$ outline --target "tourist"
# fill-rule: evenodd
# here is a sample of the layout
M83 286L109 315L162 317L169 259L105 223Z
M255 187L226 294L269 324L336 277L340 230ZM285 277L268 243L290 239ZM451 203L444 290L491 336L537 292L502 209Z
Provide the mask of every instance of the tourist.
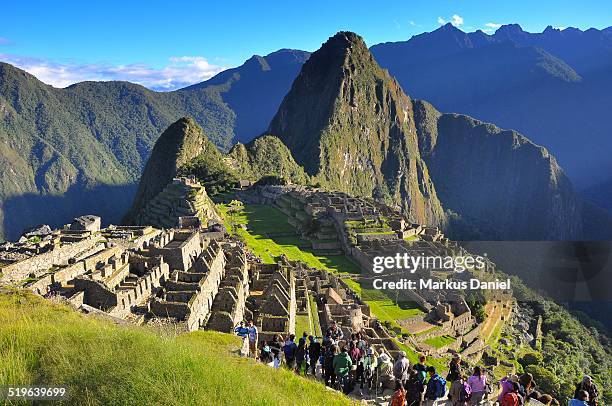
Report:
M519 406L523 405L524 399L519 393L520 385L518 382L510 381L511 389L503 395L500 402L500 406Z
M590 376L585 375L580 383L576 385L575 393L573 398L578 398L577 396L580 391L585 391L589 394L588 404L591 406L597 406L599 401L598 396L598 390L595 384Z
M390 406L404 406L406 402L406 391L402 383L400 382L399 381L396 390L392 396Z
M466 406L470 403L472 395L472 390L465 377L461 376L459 378L451 383L451 385L448 396L453 406Z
M456 353L453 356L451 361L449 365L449 372L447 376L447 381L452 382L460 378L462 374L461 365L461 358L460 354Z
M423 381L420 380L419 373L416 369L411 369L409 373L409 377L406 385L407 395L407 406L418 406L421 404L424 390L424 386Z
M235 327L234 331L239 337L244 338L247 336L248 332L248 328L245 327L245 325L244 321L240 321L239 325Z
M285 342L282 348L284 353L285 361L287 368L291 369L295 369L295 359L297 348L298 348L294 341L295 337L295 334L290 334L289 338Z
M258 335L258 331L257 327L253 324L252 320L249 320L248 325L249 348L249 356L251 356L256 359L257 357L257 349Z
M535 382L531 373L523 373L519 378L519 393L524 399L528 398L530 393L535 389Z
M345 346L344 345L341 349L339 354L335 355L333 362L333 366L337 381L340 384L343 391L346 394L350 392L350 386L349 373L351 370L352 365L352 361L349 355Z
M516 375L512 374L503 378L499 381L499 385L501 389L500 393L497 400L499 404L500 403L505 394L512 391L514 386L514 383L518 383L518 378Z
M374 383L375 377L375 373L377 366L377 358L375 352L372 347L368 347L366 351L366 355L363 359L363 378L361 382L360 389L363 389L364 384L364 380L367 386L368 391L372 389Z
M245 325L244 321L240 321L239 325L235 327L234 331L238 336L242 338L242 345L240 351L240 355L245 357L248 356L249 350L248 342L247 338L249 331L247 327L245 327Z
M357 380L358 370L359 365L362 355L360 349L356 347L357 340L353 340L349 342L349 349L348 353L351 358L352 364L351 371L352 379L356 381ZM361 371L362 373L362 368Z
M271 349L267 342L268 341L263 341L260 354L260 361L266 364L271 363L272 361Z
M333 387L335 383L335 377L336 379L333 363L335 357L339 352L338 345L329 345L325 353L324 358L324 373L325 385Z
M426 358L424 355L420 355L418 363L414 365L414 369L416 370L418 378L419 378L420 382L424 385L427 375L427 367L425 363L426 362Z
M440 376L436 371L435 367L429 366L427 370L429 377L424 397L424 402L425 406L433 406L437 405L439 400L445 396L446 392L446 383L445 379Z
M333 320L332 319L330 329L329 327L328 332L332 340L336 343L340 340L342 340L344 336L344 335L341 329L337 324L335 320Z
M295 355L296 365L296 372L300 375L305 375L308 368L307 361L308 354L306 344L306 340L303 336L299 340L297 348Z
M362 333L358 333L357 338L357 346L361 351L363 356L365 355L367 347L367 342L365 339L363 334Z
M351 369L353 376L353 380L356 382L363 382L363 368L362 355L361 351L357 346L357 340L350 342L349 349L349 355L353 364Z
M308 338L310 342L308 349L309 356L311 363L311 372L313 376L315 376L316 366L318 361L321 354L321 345L314 336L310 335Z
M538 399L538 401L545 405L549 406L552 405L553 401L554 400L552 396L547 394L542 394Z
M335 344L333 341L333 339L331 337L331 332L329 331L327 331L324 338L323 339L322 346L326 348L326 349Z
M395 379L393 373L393 363L390 356L386 352L382 346L379 351L378 361L379 374L378 372L379 379L379 383L383 389L394 389L395 385L394 384Z
M477 405L482 403L485 396L486 392L487 377L479 366L475 366L472 374L467 381L471 389L472 394L471 399L471 405Z
M568 406L591 406L589 394L586 390L578 390L575 394L573 399L569 400Z
M279 359L280 361L280 354L282 345L280 337L278 334L274 334L273 338L269 345L270 345L270 349L272 354L273 359Z
M405 352L401 351L399 354L397 359L394 365L393 372L394 376L396 380L396 387L399 382L405 387L408 376L408 372L410 364Z

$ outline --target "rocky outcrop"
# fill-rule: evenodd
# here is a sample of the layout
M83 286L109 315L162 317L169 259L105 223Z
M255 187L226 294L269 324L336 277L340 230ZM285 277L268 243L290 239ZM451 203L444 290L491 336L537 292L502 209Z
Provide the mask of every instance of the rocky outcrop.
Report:
M416 221L429 224L444 224L445 216L426 166L420 155L411 101L403 92L395 80L378 66L361 38L354 33L341 32L330 38L305 64L271 123L268 132L280 138L287 146L299 164L324 187L362 196L373 196L400 206Z
M227 160L230 165L236 172L240 174L241 178L256 181L266 176L273 176L291 181L292 183L303 184L308 183L308 177L303 168L296 163L291 153L285 144L275 136L265 135L256 139L245 145L238 143L230 150Z
M131 209L123 221L127 223L135 223L144 207L170 183L177 174L179 168L205 151L213 149L218 152L212 143L208 141L200 127L190 118L181 118L164 131L157 141L148 160L139 184L138 190Z
M561 240L578 238L582 235L581 206L572 186L553 156L544 148L536 145L515 131L502 130L491 124L484 123L464 115L439 113L428 102L416 101L414 105L421 154L427 165L444 207L457 213L467 222L483 230L482 238L520 240Z

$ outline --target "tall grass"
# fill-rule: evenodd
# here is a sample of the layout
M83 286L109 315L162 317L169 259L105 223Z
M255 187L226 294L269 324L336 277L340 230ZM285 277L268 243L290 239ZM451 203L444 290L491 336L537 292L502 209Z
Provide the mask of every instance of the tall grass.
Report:
M23 291L11 293L0 293L0 385L67 385L70 397L69 403L84 405L112 404L147 405L206 405L241 404L245 405L344 404L349 404L349 400L317 383L298 377L289 371L279 370L234 355L240 343L236 337L222 333L200 331L182 335L161 334L144 327L117 325L109 321L79 314L67 306L54 304Z

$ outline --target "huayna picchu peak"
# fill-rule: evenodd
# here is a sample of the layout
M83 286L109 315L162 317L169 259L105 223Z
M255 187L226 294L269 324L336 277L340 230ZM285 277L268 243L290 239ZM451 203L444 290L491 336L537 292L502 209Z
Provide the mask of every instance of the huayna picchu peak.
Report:
M270 125L268 132L280 138L288 147L299 164L324 187L363 196L375 197L402 208L415 221L446 227L452 236L457 229L466 230L457 224L469 223L474 232L467 235L480 238L551 239L577 238L582 233L580 206L572 187L553 157L546 151L515 132L503 131L492 125L479 122L467 116L440 114L428 103L412 101L403 91L395 79L377 64L361 37L351 32L338 32L306 61ZM511 220L521 215L521 221Z
M425 165L420 156L412 113L411 101L402 91L397 82L378 66L361 37L351 32L340 32L331 38L306 61L270 125L268 132L280 138L292 152L297 162L324 187L364 196L373 196L401 206L417 221L438 225L444 224L445 216Z

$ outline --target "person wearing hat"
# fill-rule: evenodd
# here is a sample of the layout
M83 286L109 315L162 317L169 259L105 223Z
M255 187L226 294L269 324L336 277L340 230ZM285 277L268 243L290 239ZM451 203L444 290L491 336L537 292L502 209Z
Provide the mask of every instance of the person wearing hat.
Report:
M359 389L363 389L364 383L363 381L366 383L368 390L371 390L374 382L375 376L375 371L377 367L378 360L375 352L372 347L368 347L366 351L365 357L363 358L364 378Z
M589 395L587 402L589 406L598 406L598 390L595 384L590 376L584 375L582 380L576 387L575 391L574 398L580 399L579 394L580 391L585 391Z
M396 387L401 383L404 388L408 379L408 372L410 365L409 360L408 360L404 351L401 351L399 354L397 359L394 365L393 372L394 376L396 380Z
M394 389L393 364L390 357L384 350L381 346L379 353L378 360L379 376L379 380L382 384L383 388Z

